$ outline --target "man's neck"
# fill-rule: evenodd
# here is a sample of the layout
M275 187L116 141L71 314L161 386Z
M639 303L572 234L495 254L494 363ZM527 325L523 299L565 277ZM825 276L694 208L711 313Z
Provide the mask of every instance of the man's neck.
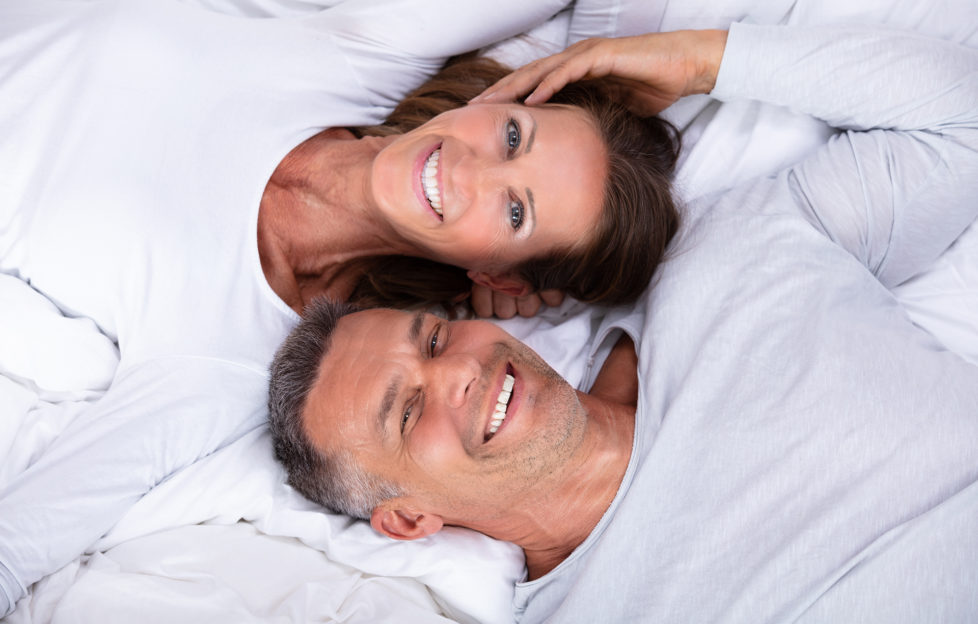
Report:
M633 342L624 334L609 354L589 394L579 393L579 397L588 414L590 444L582 462L562 480L563 487L552 493L551 500L543 501L535 510L531 524L536 530L516 542L523 548L530 580L543 576L558 565L586 540L609 507L619 489L630 459L633 444L638 385L636 355ZM549 513L537 515L540 509Z
M603 516L618 492L630 459L633 442L635 411L634 407L611 402L598 397L582 394L581 399L589 414L589 424L602 430L599 444L595 444L588 455L588 461L580 465L563 480L564 487L554 493L536 509L548 513L535 513L533 524L536 532L516 542L523 548L530 581L543 576L558 565L586 540Z

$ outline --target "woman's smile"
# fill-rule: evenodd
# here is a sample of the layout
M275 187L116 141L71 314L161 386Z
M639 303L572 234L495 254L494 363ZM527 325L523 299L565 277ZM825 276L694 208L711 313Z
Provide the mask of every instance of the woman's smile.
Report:
M444 221L443 206L443 187L441 179L441 168L439 164L442 144L439 142L432 148L422 152L415 169L416 194L420 202L437 217L439 221Z
M442 193L440 190L440 179L439 158L441 153L440 148L434 151L425 161L422 173L421 181L425 197L429 203L433 211L443 220L442 202Z

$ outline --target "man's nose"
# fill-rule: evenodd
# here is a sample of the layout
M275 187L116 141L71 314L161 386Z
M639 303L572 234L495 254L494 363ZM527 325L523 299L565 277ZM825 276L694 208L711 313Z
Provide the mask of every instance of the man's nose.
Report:
M482 373L482 367L475 357L468 354L455 354L451 355L443 355L431 361L435 366L431 367L434 377L430 383L435 387L440 388L448 408L460 408L464 406L470 395L477 387Z

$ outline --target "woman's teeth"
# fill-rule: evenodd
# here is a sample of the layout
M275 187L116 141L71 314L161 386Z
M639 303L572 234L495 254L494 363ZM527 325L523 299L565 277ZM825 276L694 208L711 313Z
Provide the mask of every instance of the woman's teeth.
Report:
M511 393L514 386L514 377L506 373L502 389L498 396L496 405L489 429L489 436L495 434L506 417L506 411L511 397Z
M422 171L421 180L425 196L435 213L442 217L442 204L437 181L438 165L440 154L440 148L434 151L426 160Z

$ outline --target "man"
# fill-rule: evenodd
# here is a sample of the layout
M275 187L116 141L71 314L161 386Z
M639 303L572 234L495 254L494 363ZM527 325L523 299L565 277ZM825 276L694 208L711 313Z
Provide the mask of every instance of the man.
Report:
M299 490L349 515L369 519L376 530L396 539L414 539L435 533L445 524L466 526L523 546L531 577L541 576L562 560L583 540L614 497L628 462L634 422L636 386L634 349L627 337L615 348L590 395L573 391L537 354L493 324L473 321L450 323L429 314L374 309L340 318L336 332L330 330L347 307L322 301L308 311L309 319L287 344L279 363L274 396L302 396L285 388L307 386L311 397L330 397L325 401L309 401L299 430L277 432L282 442L277 446ZM288 449L304 447L307 434L312 449L300 456ZM357 482L355 487L322 492L320 488ZM529 527L546 528L550 535L528 536ZM299 412L292 406L275 406L274 413ZM330 355L316 365L328 343ZM541 500L554 501L552 514ZM406 477L392 482L392 473Z
M662 435L683 436L665 443L664 456L635 457L631 486L637 501L628 501L626 471L633 452L637 385L635 352L628 336L618 338L589 393L575 392L530 349L488 321L448 321L428 314L389 310L357 310L320 299L283 348L273 372L273 427L277 454L289 470L291 483L307 496L335 510L369 520L377 531L395 539L414 539L433 534L446 524L467 527L523 547L529 582L519 585L517 596L539 594L534 614L560 613L574 620L576 611L557 610L567 582L587 560L602 571L587 578L611 575L608 559L640 579L647 589L671 587L666 570L718 566L711 580L685 578L706 591L732 599L723 583L742 560L734 553L759 549L774 558L743 562L774 601L815 600L812 593L799 598L791 576L840 564L838 553L817 552L838 542L839 552L853 551L831 575L856 577L833 588L837 596L820 607L832 615L860 603L868 612L850 621L919 621L892 617L907 605L899 602L869 618L884 596L953 616L977 596L975 565L978 547L973 528L978 512L978 427L973 414L947 414L948 425L907 438L908 430L922 426L918 418L874 431L854 413L833 423L812 413L808 431L793 431L786 421L765 432L766 411L728 423L732 410L705 411L689 428L659 423ZM748 593L713 615L734 620L757 614ZM306 404L300 420L276 420L296 404ZM866 530L868 524L881 534L871 541L848 533ZM622 617L638 616L635 605L615 605ZM866 434L881 438L878 448L860 447ZM685 615L716 606L708 603L686 606ZM569 556L574 565L561 567L548 585L548 574ZM853 404L843 393L827 405ZM813 621L832 621L813 608ZM608 510L613 501L621 517L617 522ZM864 594L865 582L883 592ZM893 513L908 520L894 527ZM941 440L951 430L963 438ZM913 588L892 581L910 578ZM770 444L784 433L783 447ZM807 592L829 592L823 587L808 587ZM648 486L658 497L640 495ZM612 606L599 599L602 612Z
M520 621L649 621L972 622L978 598L978 370L913 325L887 289L916 272L976 217L978 59L974 51L894 32L790 29L737 25L730 30L721 70L714 66L715 98L766 96L854 128L790 171L690 205L682 238L639 307L610 312L597 327L589 358L603 362L588 394L573 391L526 349L492 326L392 311L369 311L343 316L318 308L290 337L274 364L270 405L278 452L298 489L316 501L370 521L377 530L396 539L417 539L456 523L517 544L526 552L527 580L517 585L514 607ZM904 74L926 82L915 91L900 86Z

